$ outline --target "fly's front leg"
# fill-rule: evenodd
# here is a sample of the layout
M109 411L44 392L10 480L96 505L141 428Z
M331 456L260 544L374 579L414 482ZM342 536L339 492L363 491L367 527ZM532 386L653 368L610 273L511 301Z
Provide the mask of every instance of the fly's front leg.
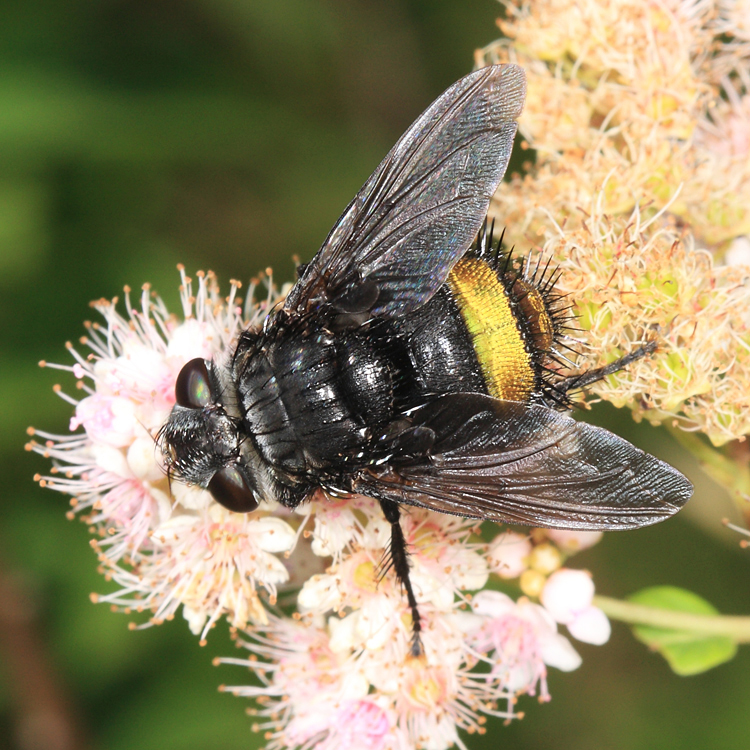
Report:
M380 504L386 519L391 525L390 562L401 585L406 594L412 617L412 628L411 655L419 658L424 653L420 635L421 631L421 619L409 574L410 567L405 539L400 523L400 512L398 504L394 501L381 499ZM386 569L390 566L386 565Z

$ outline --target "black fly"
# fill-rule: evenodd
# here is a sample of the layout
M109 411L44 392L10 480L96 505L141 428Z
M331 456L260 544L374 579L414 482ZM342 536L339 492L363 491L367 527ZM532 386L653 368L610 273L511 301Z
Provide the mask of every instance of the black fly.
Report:
M563 377L557 373L566 320L550 280L525 273L494 251L485 231L475 249L471 248L509 159L525 94L525 75L517 65L497 65L474 72L454 84L415 121L353 199L280 308L272 312L261 330L244 330L233 351L219 361L191 360L182 370L176 383L176 406L159 436L171 476L209 489L216 501L235 512L252 512L265 497L293 509L319 488L338 496L357 493L377 498L391 527L390 563L406 594L413 618L413 654L421 654L419 611L410 580L408 552L398 518L403 504L469 517L515 524L574 529L628 529L655 523L675 513L692 495L692 486L678 471L606 430L573 420L556 409L569 404L566 394L621 368L649 351L647 346L604 368Z

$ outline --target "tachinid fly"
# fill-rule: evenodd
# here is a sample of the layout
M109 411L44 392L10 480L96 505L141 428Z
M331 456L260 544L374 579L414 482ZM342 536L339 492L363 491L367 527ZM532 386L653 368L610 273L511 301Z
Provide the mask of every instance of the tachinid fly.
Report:
M410 580L408 554L399 522L400 505L407 504L462 516L515 524L574 529L628 529L655 523L675 513L692 495L692 485L678 471L606 430L573 420L558 410L569 406L568 393L606 376L654 348L645 346L604 368L563 377L554 366L566 319L546 275L521 271L492 249L491 231L480 231L491 198L506 170L525 96L525 72L515 65L497 65L474 72L451 86L408 129L354 198L281 306L269 315L261 330L248 329L240 335L234 350L213 361L193 360L182 369L176 384L176 405L159 438L171 476L208 489L218 502L234 512L252 512L264 497L294 509L320 487L333 496L360 493L377 499L392 529L391 564L406 594L413 618L413 654L421 653L419 612Z

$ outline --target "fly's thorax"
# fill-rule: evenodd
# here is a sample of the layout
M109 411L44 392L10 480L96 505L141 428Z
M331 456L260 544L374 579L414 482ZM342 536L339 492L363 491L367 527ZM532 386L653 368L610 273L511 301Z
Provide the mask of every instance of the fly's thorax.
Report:
M524 402L532 400L544 390L545 361L556 340L559 316L556 312L547 286L542 285L512 269L499 269L482 257L465 257L454 266L448 278L448 284L470 337L490 395L502 400Z
M234 360L234 374L244 430L266 469L277 484L276 496L283 504L294 507L315 487L337 477L355 463L361 463L369 438L369 420L384 421L390 416L392 386L389 369L365 334L330 330L326 314L277 316L258 336L240 340Z

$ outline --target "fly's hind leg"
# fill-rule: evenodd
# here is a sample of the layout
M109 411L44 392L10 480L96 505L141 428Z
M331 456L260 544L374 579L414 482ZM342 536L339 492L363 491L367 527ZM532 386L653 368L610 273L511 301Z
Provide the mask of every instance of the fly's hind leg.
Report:
M409 574L410 567L405 539L400 523L400 512L398 504L394 501L381 499L380 504L386 519L391 525L390 562L385 568L392 567L406 595L412 617L412 629L411 652L412 656L419 657L424 653L420 635L421 631L421 619Z
M554 390L562 395L581 389L623 369L632 363L654 352L657 348L657 341L650 341L605 366L574 375L554 384Z

